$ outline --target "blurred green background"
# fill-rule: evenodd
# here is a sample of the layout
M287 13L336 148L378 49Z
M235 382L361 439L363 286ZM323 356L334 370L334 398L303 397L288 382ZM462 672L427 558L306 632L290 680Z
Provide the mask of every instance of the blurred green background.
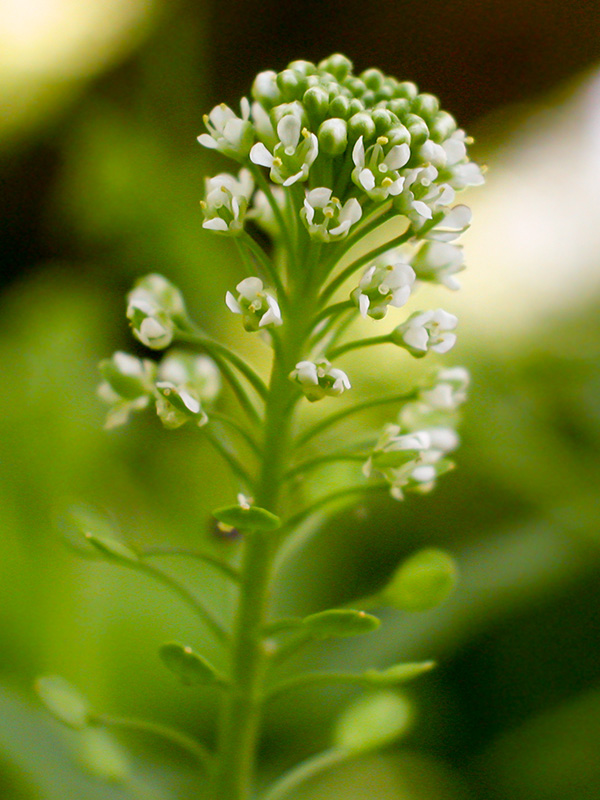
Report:
M398 746L328 776L305 792L306 800L598 800L600 796L600 531L598 491L600 472L600 11L595 1L572 6L552 0L404 3L305 3L136 0L0 0L1 360L4 377L0 389L0 796L8 800L95 800L131 797L130 791L85 775L75 739L47 717L30 689L36 674L61 673L81 688L101 711L169 722L212 742L216 702L211 692L179 689L157 660L157 647L167 639L185 640L218 663L223 656L178 601L137 575L75 557L61 542L55 521L74 499L110 511L129 540L138 544L200 544L226 554L238 545L215 538L208 521L212 507L230 502L236 487L204 441L193 431L166 432L148 415L123 430L103 432L103 409L95 396L97 362L117 348L138 352L126 329L123 296L137 275L160 271L183 288L193 314L210 330L236 339L241 352L255 352L223 310L223 295L240 274L231 243L202 231L199 207L203 176L228 167L196 144L204 113L220 100L235 105L257 71L343 51L359 71L372 65L435 93L477 140L474 157L489 164L489 183L466 199L476 215L466 241L468 267L459 296L438 290L435 301L461 316L460 342L447 363L468 365L474 377L470 403L466 405L458 470L445 477L432 495L399 504L385 498L337 515L284 576L278 600L282 612L310 612L363 595L383 583L399 559L421 545L440 545L455 553L463 576L458 592L441 610L408 616L387 614L381 630L367 641L308 650L302 664L324 667L350 663L383 667L400 660L437 658L439 669L409 688L418 723ZM303 691L273 705L265 724L262 765L266 777L327 745L331 720L351 695L348 691ZM123 735L118 738L132 764L137 798L202 798L202 784L183 755L149 737ZM178 561L167 566L226 612L230 597L212 572ZM361 378L387 392L397 376L371 360Z

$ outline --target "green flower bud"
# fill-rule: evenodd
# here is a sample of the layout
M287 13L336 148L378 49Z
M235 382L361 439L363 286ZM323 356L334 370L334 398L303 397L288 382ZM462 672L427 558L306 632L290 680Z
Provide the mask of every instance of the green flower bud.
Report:
M311 62L304 60L296 60L287 65L289 70L293 70L305 77L307 76L314 75L317 71L317 67Z
M281 92L277 84L277 74L271 70L261 72L257 75L253 83L251 93L253 98L267 109L269 109L282 102L282 97Z
M452 133L457 129L457 125L456 121L452 115L444 111L440 111L430 123L429 126L431 138L437 143L441 143L451 136Z
M333 157L343 154L346 149L348 140L347 129L347 123L341 118L326 119L320 127L318 133L318 138L320 149L326 154Z
M360 76L361 79L369 89L376 91L383 86L385 77L383 73L378 69L374 68L370 68L362 72Z
M276 81L285 102L289 102L301 99L307 86L305 77L299 73L292 69L285 69L277 75Z
M365 141L369 140L375 137L376 133L376 128L371 116L368 112L361 112L356 114L349 120L348 125L349 137L352 141L356 141L361 136L363 136Z
M411 138L411 144L415 147L417 147L425 142L429 137L429 128L423 119L415 114L408 114L404 117L403 122L410 134Z
M406 81L397 83L394 94L396 98L406 98L410 100L414 100L418 94L418 89L414 82Z
M391 146L402 144L406 144L410 145L411 141L411 135L407 128L402 123L397 123L387 131L386 135Z
M353 64L346 56L336 53L321 61L318 66L320 70L323 70L333 75L338 81L342 82L353 69Z
M395 87L388 85L382 85L375 93L375 98L378 103L383 101L385 102L389 101L393 98L394 94Z
M350 104L348 112L348 118L350 118L356 114L363 112L365 109L364 103L360 99L356 98L350 98Z
M390 100L387 106L399 119L404 120L405 115L410 112L410 101L406 98L396 98L391 100Z
M375 125L377 136L385 135L391 127L399 122L399 121L395 114L386 109L380 108L374 110L371 115L371 117Z
M439 110L439 99L432 94L424 93L417 96L412 103L413 112L422 117L427 123L432 122Z
M350 99L343 95L338 95L332 99L329 104L329 113L331 117L336 117L344 119L348 119L350 115Z
M361 98L367 90L365 83L359 78L355 76L351 76L344 80L344 86L349 89L353 96Z
M316 125L320 124L324 120L327 115L329 107L329 95L321 86L313 86L305 91L302 101L311 122Z

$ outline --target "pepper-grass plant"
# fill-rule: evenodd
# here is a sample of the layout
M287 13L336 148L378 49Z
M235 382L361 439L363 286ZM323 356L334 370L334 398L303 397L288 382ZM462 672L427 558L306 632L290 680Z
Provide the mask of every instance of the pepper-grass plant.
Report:
M391 605L415 613L444 602L456 582L452 558L435 549L418 552L398 567L389 584L360 608L328 609L305 618L273 619L270 594L274 573L304 531L303 524L332 501L387 487L398 501L408 492L425 493L452 465L447 455L457 447L456 411L464 400L469 376L462 367L437 367L409 392L380 396L366 393L348 355L361 348L404 348L408 359L446 353L455 345L457 317L441 309L415 311L390 330L383 322L391 308L401 309L424 282L458 288L456 274L463 269L463 253L456 241L471 221L468 207L453 204L458 190L483 183L482 170L467 157L468 138L434 96L372 69L354 76L351 61L338 53L316 65L298 60L279 73L261 72L252 84L252 102L243 97L239 115L222 103L203 118L208 131L198 137L200 144L238 162L238 174L220 173L206 181L203 228L233 238L240 255L240 280L226 295L224 309L236 315L249 335L258 336L272 355L269 377L191 320L180 291L161 275L151 274L139 280L128 296L127 315L136 339L153 351L169 350L158 362L118 352L101 364L100 397L109 404L107 428L123 424L132 413L154 408L166 428L195 424L227 462L240 488L236 503L213 511L220 530L240 536L238 552L228 562L202 551L183 553L208 563L237 589L235 615L225 625L189 589L151 563L156 551L137 551L117 540L103 522L88 512L74 511L71 519L97 555L155 578L177 593L197 614L207 633L227 648L229 668L223 674L185 644L167 643L159 651L165 666L186 685L208 685L221 694L221 715L215 752L179 732L154 724L110 718L92 711L78 692L56 676L39 679L38 689L47 706L65 723L84 732L113 724L137 728L168 737L195 756L215 799L242 800L255 795L255 761L263 706L273 698L304 684L350 683L368 690L338 721L331 748L294 768L259 795L265 800L280 800L321 770L390 742L406 728L411 713L395 687L431 669L432 662L399 664L363 672L319 672L276 678L281 663L309 641L369 634L381 621L366 610ZM344 461L357 463L354 481L301 507L301 479L321 465ZM345 433L341 449L328 434L350 416L380 404L390 407L392 419L380 432L356 428L354 440ZM354 394L357 400L317 417L301 413L304 404ZM239 411L228 413L218 408L223 383L231 388ZM104 769L107 763L107 739L102 739ZM124 781L126 773L117 759L116 771Z

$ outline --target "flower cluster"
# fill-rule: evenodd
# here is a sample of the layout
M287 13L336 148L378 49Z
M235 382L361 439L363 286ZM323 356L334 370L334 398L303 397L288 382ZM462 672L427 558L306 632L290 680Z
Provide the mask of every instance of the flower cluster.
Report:
M380 472L390 485L390 494L397 499L403 499L405 491L424 493L434 488L436 478L453 468L453 464L446 456L459 446L460 441L455 429L457 411L465 400L469 379L468 372L462 367L439 370L432 383L419 390L414 400L405 404L398 416L397 423L387 424L363 468L364 475L369 476L375 471Z
M111 358L100 362L100 371L104 379L98 388L98 396L110 406L106 421L106 428L110 429L125 424L133 412L143 410L154 404L159 418L166 428L177 428L191 420L202 427L209 420L203 407L212 405L220 391L220 377L216 366L210 358L181 351L172 351L158 364L118 351Z

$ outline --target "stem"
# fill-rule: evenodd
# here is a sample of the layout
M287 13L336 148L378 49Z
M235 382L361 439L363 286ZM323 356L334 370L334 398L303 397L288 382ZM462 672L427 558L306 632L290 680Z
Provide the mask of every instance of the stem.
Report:
M232 646L231 687L226 699L221 723L219 747L219 769L216 779L216 797L220 800L247 800L252 790L254 765L259 729L263 688L267 659L263 630L266 622L274 552L274 534L256 532L245 536L241 578L240 597L235 621ZM261 471L256 484L256 505L277 513L291 439L290 432L291 423L290 404L297 390L287 376L299 359L309 331L308 326L314 314L314 293L297 291L299 295L290 299L290 312L281 332L281 358L274 361L265 410L263 456Z
M227 444L221 440L219 436L209 430L205 427L203 431L208 440L230 467L232 471L248 490L253 490L254 483L249 474L236 456L229 448Z
M331 749L322 752L306 760L288 772L278 781L262 796L260 800L282 800L295 791L298 787L326 770L357 757L360 753L352 751L339 749Z
M306 460L289 469L285 474L285 479L288 480L312 468L325 463L331 463L347 461L352 461L365 462L369 456L367 454L354 451L352 452L342 452L321 454Z
M144 720L118 717L102 714L92 714L89 720L94 724L111 727L115 727L158 736L171 742L187 752L208 772L212 767L212 755L208 749L194 739L179 731L164 725Z
M258 457L262 454L259 446L249 431L235 419L229 415L212 409L210 412L210 420L208 421L216 420L230 427L240 435Z
M328 352L328 358L333 359L337 358L350 351L366 347L389 343L391 340L389 335L366 338L353 341L340 346Z
M253 239L251 235L244 231L241 237L241 243L247 247L261 267L266 276L272 281L277 293L278 299L285 308L286 298L285 289L275 267L259 244Z
M207 553L182 548L166 546L149 546L137 551L142 558L179 557L185 557L190 558L211 566L220 571L223 575L237 584L240 580L240 576L238 570L223 561L217 557Z

